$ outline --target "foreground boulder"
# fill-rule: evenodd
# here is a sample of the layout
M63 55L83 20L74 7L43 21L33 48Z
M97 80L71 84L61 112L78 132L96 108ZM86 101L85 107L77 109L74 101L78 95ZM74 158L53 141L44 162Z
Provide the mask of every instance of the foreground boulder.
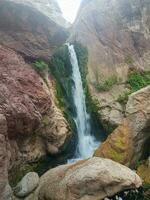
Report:
M30 196L27 200L33 199L38 200L51 200L49 199L58 200L75 200L79 199L86 200L101 200L106 197L110 197L119 192L128 189L132 189L139 188L142 184L141 180L137 174L126 167L108 159L96 158L95 157L88 160L80 161L75 164L62 165L56 168L52 169L46 173L41 177L39 186L35 193Z
M15 195L18 197L25 197L27 196L36 189L39 183L39 178L38 174L34 172L29 172L31 173L26 174L23 178L17 185L15 188Z
M150 86L147 87L142 89L130 95L128 102L126 106L126 119L123 120L122 125L119 126L98 149L95 154L95 156L109 158L121 163L129 166L133 166L136 161L140 159L147 159L150 153L149 143L150 141L150 134L149 130L150 126L149 124L150 120L150 105L149 107L150 99Z

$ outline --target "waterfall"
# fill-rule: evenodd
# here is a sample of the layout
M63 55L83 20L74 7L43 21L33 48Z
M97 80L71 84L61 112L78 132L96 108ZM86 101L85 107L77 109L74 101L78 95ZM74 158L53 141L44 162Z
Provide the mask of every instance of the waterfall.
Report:
M76 116L74 117L74 121L76 125L77 133L78 138L77 145L73 159L68 161L69 162L73 162L77 160L86 159L92 156L95 150L99 145L99 141L96 141L96 139L92 133L90 121L90 116L87 112L86 105L85 96L83 87L82 82L80 71L76 54L73 45L67 44L70 56L70 60L72 67L72 81L73 79L72 93L74 104L76 112Z

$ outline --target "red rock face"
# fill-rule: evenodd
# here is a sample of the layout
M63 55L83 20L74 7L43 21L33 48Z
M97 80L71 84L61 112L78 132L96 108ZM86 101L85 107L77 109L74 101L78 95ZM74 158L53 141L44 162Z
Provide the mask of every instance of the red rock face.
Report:
M54 100L52 81L48 79L49 85L48 87L46 84L37 72L33 69L31 65L25 63L24 59L14 51L0 45L0 114L6 118L6 123L0 126L0 159L5 162L11 161L9 167L11 169L16 166L20 166L20 164L39 160L40 158L48 153L51 154L56 154L61 152L66 144L70 136L70 131L68 125L61 112L56 106ZM2 166L0 166L0 170L7 170L6 166L2 164ZM1 127L6 126L7 123L7 131L5 127L5 136ZM6 158L6 154L10 154L8 159ZM9 149L6 148L6 145L9 146ZM0 162L0 164L4 162Z
M37 73L33 70L31 66L25 64L24 60L14 52L5 48L0 45L0 112L6 116L8 127L8 136L10 140L17 136L30 135L38 126L41 120L42 115L46 113L47 109L50 107L51 103L50 98L43 89L42 82L40 78Z
M11 195L11 190L8 179L8 172L12 169L17 171L22 166L30 162L39 160L43 156L47 154L56 154L62 151L70 135L70 132L66 121L61 112L56 106L54 102L54 95L52 92L52 84L50 79L48 80L50 84L48 87L38 73L33 69L31 65L25 63L24 59L14 51L0 45L0 192L3 200L8 200Z

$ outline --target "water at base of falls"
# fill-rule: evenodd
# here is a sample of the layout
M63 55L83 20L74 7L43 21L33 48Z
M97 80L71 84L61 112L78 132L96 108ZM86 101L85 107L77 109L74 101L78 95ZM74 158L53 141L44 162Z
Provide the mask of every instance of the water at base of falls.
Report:
M73 79L72 93L74 104L76 112L76 116L74 119L75 125L76 123L77 134L78 138L77 145L74 155L72 159L68 160L68 163L72 163L76 161L86 159L92 157L94 152L98 146L99 146L100 142L96 140L96 139L93 134L92 136L90 120L90 116L87 112L86 105L85 96L83 87L82 82L80 71L76 54L75 50L73 45L67 44L70 56L70 60L72 67L72 81Z

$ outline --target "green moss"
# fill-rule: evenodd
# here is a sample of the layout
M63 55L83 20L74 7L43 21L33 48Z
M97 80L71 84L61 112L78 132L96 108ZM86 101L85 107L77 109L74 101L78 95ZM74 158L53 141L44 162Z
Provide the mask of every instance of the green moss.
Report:
M95 88L98 92L108 91L112 89L112 87L118 83L117 77L116 76L112 76L103 82L101 82L97 81L92 83Z
M112 150L109 151L110 158L115 161L121 163L123 163L123 161L125 157L124 153L119 153L112 149Z
M141 161L140 160L136 160L135 162L134 169L136 170L140 167L141 163Z

